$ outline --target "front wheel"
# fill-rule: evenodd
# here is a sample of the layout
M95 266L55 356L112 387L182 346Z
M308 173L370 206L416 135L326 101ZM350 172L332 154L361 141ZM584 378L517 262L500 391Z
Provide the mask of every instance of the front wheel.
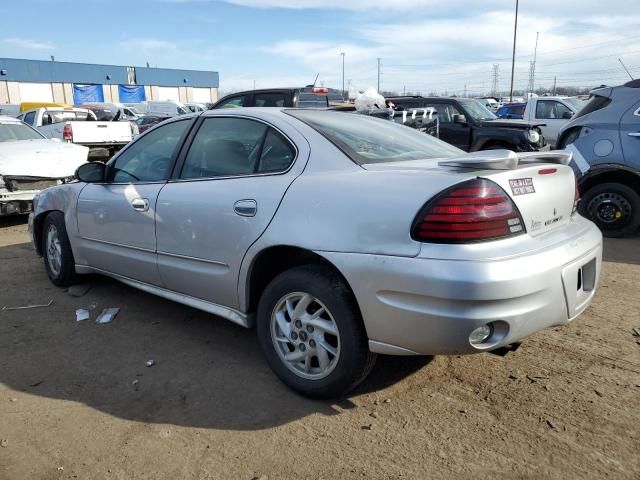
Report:
M580 213L594 222L600 229L605 237L619 237L630 234L636 231L640 225L640 196L631 187L618 183L604 183L595 186L586 191L580 202Z
M301 394L314 398L332 398L340 396L352 389L365 378L373 366L376 356L369 351L366 333L353 295L339 275L327 266L310 265L291 269L279 275L267 286L259 302L257 318L257 331L261 347L271 368L284 383Z
M60 287L68 286L74 283L75 277L75 264L65 225L64 216L61 212L53 212L48 214L43 223L42 238L42 246L43 258L46 271L51 282Z

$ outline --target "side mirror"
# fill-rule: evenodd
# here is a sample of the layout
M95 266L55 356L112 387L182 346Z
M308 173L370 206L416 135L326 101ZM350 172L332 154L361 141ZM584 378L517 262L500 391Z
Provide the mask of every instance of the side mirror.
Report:
M573 114L573 112L569 111L565 111L562 116L563 119L568 119L572 118Z
M75 171L75 176L79 181L89 183L97 183L105 181L106 175L106 166L104 163L96 162L90 162L82 165Z
M459 124L466 125L467 123L467 121L465 115L461 114L454 114L453 117L453 122Z

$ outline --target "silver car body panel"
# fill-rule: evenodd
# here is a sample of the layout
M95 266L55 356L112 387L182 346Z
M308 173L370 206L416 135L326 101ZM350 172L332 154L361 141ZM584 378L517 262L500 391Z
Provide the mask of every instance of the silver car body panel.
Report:
M438 166L439 159L356 165L316 130L278 110L256 108L208 111L201 115L253 117L275 126L297 146L297 158L290 170L281 174L117 186L111 189L98 185L84 193L85 184L70 184L46 190L36 203L36 217L50 210L63 210L78 273L101 272L144 290L224 317L247 327L254 322L249 308L250 278L255 258L270 247L291 246L311 251L324 258L340 271L354 292L373 351L392 354L470 353L483 350L469 344L469 331L489 321L499 320L504 326L503 336L491 348L510 343L548 326L566 324L586 307L593 297L601 267L601 235L596 226L572 212L573 196L570 167L558 164L535 164L528 160L508 170L476 169ZM472 178L487 178L501 186L518 207L529 233L497 241L457 245L421 243L410 238L411 223L423 205L441 191ZM536 194L512 195L512 181L531 177ZM150 208L142 213L131 208L135 198L148 198ZM576 287L583 275L589 280L580 288ZM255 202L255 216L249 211Z

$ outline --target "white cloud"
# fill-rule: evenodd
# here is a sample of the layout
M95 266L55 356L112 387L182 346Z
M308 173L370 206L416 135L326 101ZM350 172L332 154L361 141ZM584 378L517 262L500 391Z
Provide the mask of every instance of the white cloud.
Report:
M5 39L6 43L22 48L29 49L48 50L52 50L56 47L53 43L46 41L40 41L29 39L14 37Z

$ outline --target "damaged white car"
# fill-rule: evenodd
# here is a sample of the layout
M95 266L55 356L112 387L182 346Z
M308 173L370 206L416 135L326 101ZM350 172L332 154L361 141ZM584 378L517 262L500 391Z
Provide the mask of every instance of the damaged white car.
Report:
M48 139L31 127L12 117L0 116L0 216L27 213L31 211L33 198L42 189L62 183L72 178L76 169L82 164L87 162L89 148Z

